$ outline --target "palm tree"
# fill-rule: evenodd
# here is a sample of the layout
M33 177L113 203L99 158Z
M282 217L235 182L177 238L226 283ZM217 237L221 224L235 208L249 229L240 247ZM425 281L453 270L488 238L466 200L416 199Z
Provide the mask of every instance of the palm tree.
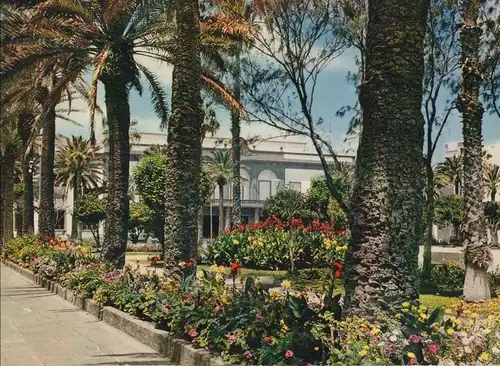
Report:
M495 164L489 164L485 166L485 172L484 177L491 202L496 202L496 197L497 191L500 186L500 166Z
M73 208L75 202L78 201L86 188L98 187L100 180L101 168L96 159L96 154L100 149L89 140L84 139L80 136L78 137L72 136L72 138L59 136L58 147L56 157L56 176L55 183L59 185L63 185L73 190ZM75 215L72 215L72 225L71 236L72 238L81 240L81 233L80 224Z
M424 41L426 17L429 4L427 0L391 0L385 1L369 0L370 17L368 21L366 47L367 52L364 83L360 93L360 102L362 109L362 128L356 163L355 181L352 197L352 210L350 220L352 243L347 258L345 281L346 293L345 307L347 314L373 318L380 314L396 312L404 300L418 298L419 287L418 264L418 253L421 215L424 202L422 193L424 189L422 173L424 167L422 150L424 134L424 121L421 111L424 56Z
M461 54L461 67L462 73L461 88L458 98L458 110L462 113L463 139L463 172L464 182L463 193L465 208L461 237L465 248L466 275L464 287L464 295L466 301L484 300L490 298L487 270L491 260L491 254L488 247L487 238L487 231L483 205L484 185L482 139L482 117L484 110L479 97L479 92L481 80L479 54L481 27L478 23L480 0L472 0L470 1L462 1L461 13L463 18L460 32Z
M197 247L197 213L199 208L200 177L201 171L202 103L200 95L201 87L200 77L202 73L200 55L200 25L198 0L178 0L175 14L177 50L174 60L174 64L172 88L172 117L168 125L167 156L167 172L165 212L166 216L165 229L165 274L170 277L180 279L184 273L194 271L193 267L181 270L178 265L179 261L187 261L195 259Z
M141 95L142 87L138 79L141 73L149 83L153 105L162 125L167 125L168 113L166 98L163 88L155 74L141 63L137 57L150 58L178 65L179 44L185 41L176 42L172 36L171 9L166 9L164 2L137 0L120 0L103 2L82 0L46 1L33 9L25 18L15 17L7 18L7 31L16 36L14 45L7 43L3 50L2 75L12 75L40 59L66 57L70 56L80 60L90 59L93 71L90 90L91 110L91 125L93 130L98 81L104 83L106 111L109 133L108 187L109 191L105 239L103 257L122 266L124 262L124 254L127 240L128 206L127 192L129 179L129 133L130 123L129 90L134 87ZM207 29L203 44L198 43L196 50L197 58L201 51L216 61L220 60L215 50L221 39L220 30ZM230 102L233 97L216 79L198 70L198 83L208 90L223 96ZM81 62L81 73L90 64Z
M437 179L445 186L453 187L455 195L459 195L462 193L463 169L463 157L460 155L455 155L451 157L446 157L444 162L437 164L436 170L438 177Z
M207 157L207 170L215 183L218 187L219 191L219 225L218 232L221 236L224 232L224 216L223 212L224 208L224 187L232 178L233 169L232 168L232 159L230 151L218 150L212 151L212 156Z
M2 200L2 228L1 239L4 244L13 238L14 220L14 173L16 160L22 151L22 142L17 131L16 117L6 111L2 107L0 130L0 142L2 166L1 182Z

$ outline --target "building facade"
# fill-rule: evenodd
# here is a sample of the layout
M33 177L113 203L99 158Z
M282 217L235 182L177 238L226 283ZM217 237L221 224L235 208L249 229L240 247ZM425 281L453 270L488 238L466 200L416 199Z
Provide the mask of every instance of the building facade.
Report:
M323 174L321 163L316 153L307 152L307 143L301 142L274 139L256 142L244 150L241 157L241 196L243 220L248 224L258 220L265 200L285 187L305 193L308 189L312 178ZM73 191L64 187L56 187L55 198L57 216L56 221L56 233L62 235L71 233L73 202ZM140 133L140 139L131 143L130 160L130 174L147 150L153 145L165 145L167 141L167 134L151 133ZM209 204L204 210L204 218L203 237L208 238L217 232L219 220L219 206L220 200L218 188L214 185L214 192ZM216 149L230 149L230 139L207 137L203 144L203 155L208 156ZM230 181L224 188L224 226L230 226L230 213L232 205L232 189ZM354 156L344 155L338 155L338 159L343 162L354 163ZM107 145L101 142L104 171L106 168ZM92 233L84 228L83 237L90 238ZM325 156L328 162L333 162L332 156Z

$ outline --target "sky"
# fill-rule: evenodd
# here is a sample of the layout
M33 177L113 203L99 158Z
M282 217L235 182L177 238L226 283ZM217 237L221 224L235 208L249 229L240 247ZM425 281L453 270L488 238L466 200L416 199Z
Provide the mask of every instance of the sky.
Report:
M355 71L354 53L348 50L339 57L333 60L321 74L317 86L313 108L313 112L316 118L321 117L325 121L322 128L329 138L334 150L341 154L356 154L356 141L345 143L346 132L348 128L349 116L337 117L336 113L342 106L355 104L356 98L354 87L347 82L346 78L348 71ZM155 114L151 104L147 85L144 85L144 92L141 98L135 91L131 92L130 100L131 118L138 121L137 132L160 132L159 121ZM56 124L57 132L64 135L78 135L89 136L89 118L88 109L82 101L76 101L73 108L81 110L81 112L72 112L69 117L78 122L80 126L75 125L59 119ZM445 143L461 141L461 130L460 115L456 112L450 120L444 130L436 151L434 161L440 161L444 159L445 149ZM164 63L160 63L151 59L141 58L137 60L148 67L159 76L169 98L171 94L172 68ZM500 120L495 116L485 114L483 120L483 127L484 145L500 142ZM277 136L281 132L269 126L261 124L257 127L254 123L250 125L245 123L242 127L242 136L246 138L254 136L256 130L261 137ZM229 137L229 113L219 107L216 111L221 124L221 128L218 134L219 137ZM104 91L101 84L98 90L98 102L104 110ZM292 137L287 139L307 141L307 138ZM308 145L309 150L313 151L312 146ZM441 109L445 106L441 102Z

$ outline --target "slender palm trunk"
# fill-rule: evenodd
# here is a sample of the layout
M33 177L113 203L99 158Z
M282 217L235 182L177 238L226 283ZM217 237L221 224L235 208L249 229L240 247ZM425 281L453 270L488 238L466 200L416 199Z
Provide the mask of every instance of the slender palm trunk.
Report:
M123 266L125 261L125 253L128 235L129 205L128 191L129 179L129 157L130 153L129 138L130 118L129 95L127 84L119 77L105 79L105 98L108 129L109 158L108 163L108 203L106 217L106 233L102 255L105 260L112 262L119 266Z
M39 233L43 235L47 234L54 235L55 218L54 197L54 168L55 146L55 135L56 137L55 123L56 115L54 106L50 111L44 123L42 134L42 143L41 160L40 179L39 206L38 227Z
M241 141L240 137L241 133L241 123L239 111L233 110L231 112L231 126L232 148L232 217L232 226L240 226L242 222L241 193L241 178L240 174L241 158ZM236 100L239 101L241 97L241 90L239 82L241 72L240 63L240 54L238 50L236 57L235 83L233 89L233 95Z
M426 210L427 215L426 219L425 236L423 259L423 265L422 272L425 278L428 278L430 274L432 257L433 230L434 214L434 174L431 163L430 161L426 161L427 180L426 205L427 205Z
M75 207L75 203L80 199L79 182L79 180L76 175L75 175L73 179L73 184L72 182L73 190L73 203L72 201L73 208ZM72 214L72 215L71 238L75 240L77 239L78 233L77 226L78 228L78 221L76 217L76 215Z
M218 234L219 236L224 234L224 185L219 183L218 185L219 191L219 221Z
M23 147L22 170L23 189L22 208L22 223L21 234L29 234L34 232L34 202L33 179L33 152L29 145L28 145L34 118L31 113L21 113L18 122L18 130L22 141ZM31 152L27 153L28 149Z
M4 193L3 208L3 221L2 234L3 242L6 243L13 238L14 220L14 170L15 160L14 149L10 146L7 145L4 151L3 162L2 189Z
M363 126L358 154L350 220L352 233L352 244L347 259L347 272L345 278L347 315L356 315L372 318L381 313L396 311L404 300L418 298L419 285L418 262L424 187L422 176L423 160L424 119L421 113L423 71L424 67L423 44L427 11L429 4L427 0L388 0L384 1L370 0L367 35L366 80L360 91L360 103L363 109Z
M3 227L4 207L4 198L5 194L4 189L4 155L3 151L0 151L0 232L2 231L3 231ZM2 242L2 234L0 233L0 245Z
M182 270L178 265L179 262L196 258L197 248L197 213L199 209L199 202L201 163L201 107L200 103L201 75L199 26L199 9L197 0L177 0L176 19L177 29L176 33L177 43L177 49L175 53L172 89L172 115L168 128L166 201L165 214L165 274L171 278L180 278L185 274L194 270L193 266Z
M496 200L496 196L497 192L496 188L495 188L491 190L491 194L490 196L491 202L495 202Z
M491 261L491 254L488 247L487 238L487 231L482 199L483 195L482 132L482 118L484 110L479 98L479 91L481 80L479 55L481 28L478 23L480 1L476 0L462 1L462 11L463 21L460 38L462 53L461 61L462 65L462 83L459 98L459 110L462 114L464 152L463 157L463 172L464 176L463 193L465 205L465 216L463 221L461 237L465 248L466 274L464 289L465 300L469 301L484 300L490 298L487 269Z

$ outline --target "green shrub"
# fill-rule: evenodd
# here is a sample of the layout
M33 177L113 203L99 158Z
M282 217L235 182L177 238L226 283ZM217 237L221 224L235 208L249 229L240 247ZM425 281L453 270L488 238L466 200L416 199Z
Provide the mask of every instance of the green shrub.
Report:
M442 264L438 264L433 267L431 271L431 282L435 287L450 290L457 290L463 288L465 277L465 270L461 268L457 262L445 260Z
M6 256L17 261L22 257L20 256L26 256L31 248L35 247L38 241L37 237L33 235L25 235L27 236L22 236L12 239L6 243L3 247L4 252Z

